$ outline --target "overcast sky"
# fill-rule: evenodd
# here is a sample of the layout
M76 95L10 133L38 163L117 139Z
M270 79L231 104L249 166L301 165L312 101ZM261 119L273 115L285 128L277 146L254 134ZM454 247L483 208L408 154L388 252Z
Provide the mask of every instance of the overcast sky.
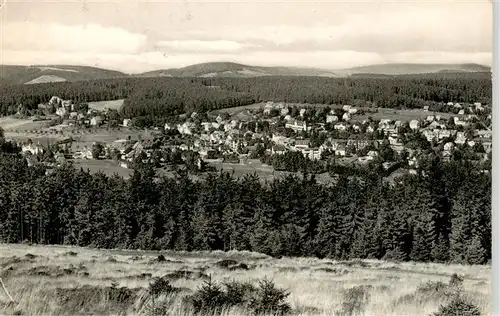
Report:
M181 67L201 62L228 61L267 66L304 66L334 69L388 62L445 63L471 62L492 65L492 1L453 1L449 0L415 1L325 2L305 1L285 2L238 0L213 2L207 1L196 2L159 0L153 1L128 0L125 4L115 0L93 1L74 0L28 1L0 0L5 2L0 9L0 64L72 64L96 66L130 72L140 72L163 68Z

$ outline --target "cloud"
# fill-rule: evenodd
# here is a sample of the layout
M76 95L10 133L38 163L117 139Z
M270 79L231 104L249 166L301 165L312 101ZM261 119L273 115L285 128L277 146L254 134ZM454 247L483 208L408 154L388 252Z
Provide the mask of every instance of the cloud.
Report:
M169 40L167 41L161 41L157 43L157 47L161 49L169 49L178 51L207 52L229 52L238 51L248 48L257 46L246 43L241 43L236 41L222 40Z
M469 62L490 65L492 58L492 16L491 3L442 1L429 2L376 2L352 4L326 3L293 5L287 13L283 10L285 3L236 4L208 3L198 9L175 3L125 6L107 2L101 5L91 4L92 14L79 12L65 15L60 4L47 8L47 3L36 8L9 6L10 19L14 18L13 11L17 8L17 20L4 20L1 30L3 37L3 48L0 54L0 62L11 64L82 64L117 69L129 72L139 72L161 68L180 67L201 62L228 61L267 66L305 66L325 68L345 68L376 63L394 62L447 63ZM193 19L177 18L184 11L192 13ZM256 17L244 20L241 12ZM67 23L84 23L91 20L91 24L71 25ZM167 9L170 15L167 20L164 15Z
M446 63L450 64L457 63L476 63L488 66L492 66L493 54L490 52L464 53L454 52L446 52L424 51L418 51L416 52L405 52L387 55L387 59L396 63L405 63L410 61L414 63Z
M246 25L213 29L183 30L170 35L176 38L204 40L212 40L223 39L231 41L257 43L263 43L262 49L275 48L282 50L303 50L308 49L321 50L352 50L368 52L373 51L384 53L425 50L444 51L464 51L469 52L492 51L492 16L491 3L428 3L422 4L408 3L398 6L381 5L378 9L371 10L366 12L336 15L332 14L331 20L303 25L297 25L295 21L287 24L272 25L273 21L268 24Z
M3 49L8 50L50 51L80 53L84 52L95 53L133 53L137 52L146 44L147 38L145 35L131 33L123 29L115 27L104 27L97 24L75 25L67 25L52 23L10 22L2 24L3 40Z

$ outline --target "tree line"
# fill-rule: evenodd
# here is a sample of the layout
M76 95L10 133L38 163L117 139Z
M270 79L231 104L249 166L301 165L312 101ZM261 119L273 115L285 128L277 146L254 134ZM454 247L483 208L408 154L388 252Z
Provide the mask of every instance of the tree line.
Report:
M126 99L122 109L123 115L130 118L139 117L162 117L191 112L201 112L250 104L269 100L295 103L368 105L391 108L421 108L427 105L431 111L453 111L452 107L446 105L447 102L458 102L491 104L491 73L471 73L467 74L432 74L405 76L392 76L380 78L362 77L334 78L312 77L270 77L246 78L122 78L72 82L49 83L30 85L0 85L0 115L8 115L16 113L19 103L30 109L34 109L41 103L48 102L53 95L79 102L103 101L118 99Z
M318 184L313 175L292 175L263 184L255 174L236 179L227 173L209 173L201 180L194 181L184 174L173 178L156 176L152 165L140 164L129 179L76 169L69 164L47 172L42 166L28 167L25 159L15 153L2 153L0 159L0 241L14 243L61 244L107 248L169 249L190 251L201 250L245 250L261 252L274 256L313 256L339 259L364 258L485 264L491 257L491 176L467 161L443 161L436 155L422 163L422 170L419 174L405 176L391 185L384 182L376 170L349 175L341 174L332 186Z

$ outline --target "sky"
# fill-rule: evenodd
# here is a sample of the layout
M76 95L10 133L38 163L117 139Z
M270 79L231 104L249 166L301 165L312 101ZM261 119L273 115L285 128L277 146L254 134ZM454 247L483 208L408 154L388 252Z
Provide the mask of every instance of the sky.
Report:
M477 63L492 66L492 4L491 0L473 1L442 0L400 1L264 1L235 0L229 1L162 1L130 0L126 1L108 0L101 1L79 0L0 0L0 58L0 64L34 65L63 64L95 66L131 73L138 73L157 69L176 68L204 62L223 61L263 66L287 66L337 69L374 64L399 62L410 63Z

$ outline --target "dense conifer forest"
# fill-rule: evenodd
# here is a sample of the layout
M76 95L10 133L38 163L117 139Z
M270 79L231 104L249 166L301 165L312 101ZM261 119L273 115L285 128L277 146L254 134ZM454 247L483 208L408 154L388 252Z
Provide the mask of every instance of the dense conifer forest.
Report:
M23 104L31 109L41 103L46 102L54 95L80 102L102 101L117 99L127 99L122 110L125 117L155 116L160 117L194 111L199 112L250 104L269 100L301 103L324 104L352 104L359 103L388 108L421 108L427 104L434 111L447 111L446 102L480 102L491 105L491 73L469 73L467 74L435 74L377 77L361 76L341 78L305 77L218 78L124 78L73 82L51 83L32 85L0 85L0 115L7 115L15 113L19 104Z
M140 165L129 180L99 173L93 174L75 169L70 165L55 169L48 175L42 167L28 167L25 159L16 153L16 149L3 144L0 160L0 242L74 245L107 248L123 248L193 250L251 250L277 256L315 256L339 259L366 258L482 264L491 259L491 176L467 161L460 160L442 161L438 155L429 155L418 175L409 175L392 185L386 184L375 170L354 175L342 174L334 186L319 185L312 176L291 176L262 185L257 176L248 175L237 180L227 173L211 174L204 180L195 182L182 175L172 178L156 178L150 165Z

